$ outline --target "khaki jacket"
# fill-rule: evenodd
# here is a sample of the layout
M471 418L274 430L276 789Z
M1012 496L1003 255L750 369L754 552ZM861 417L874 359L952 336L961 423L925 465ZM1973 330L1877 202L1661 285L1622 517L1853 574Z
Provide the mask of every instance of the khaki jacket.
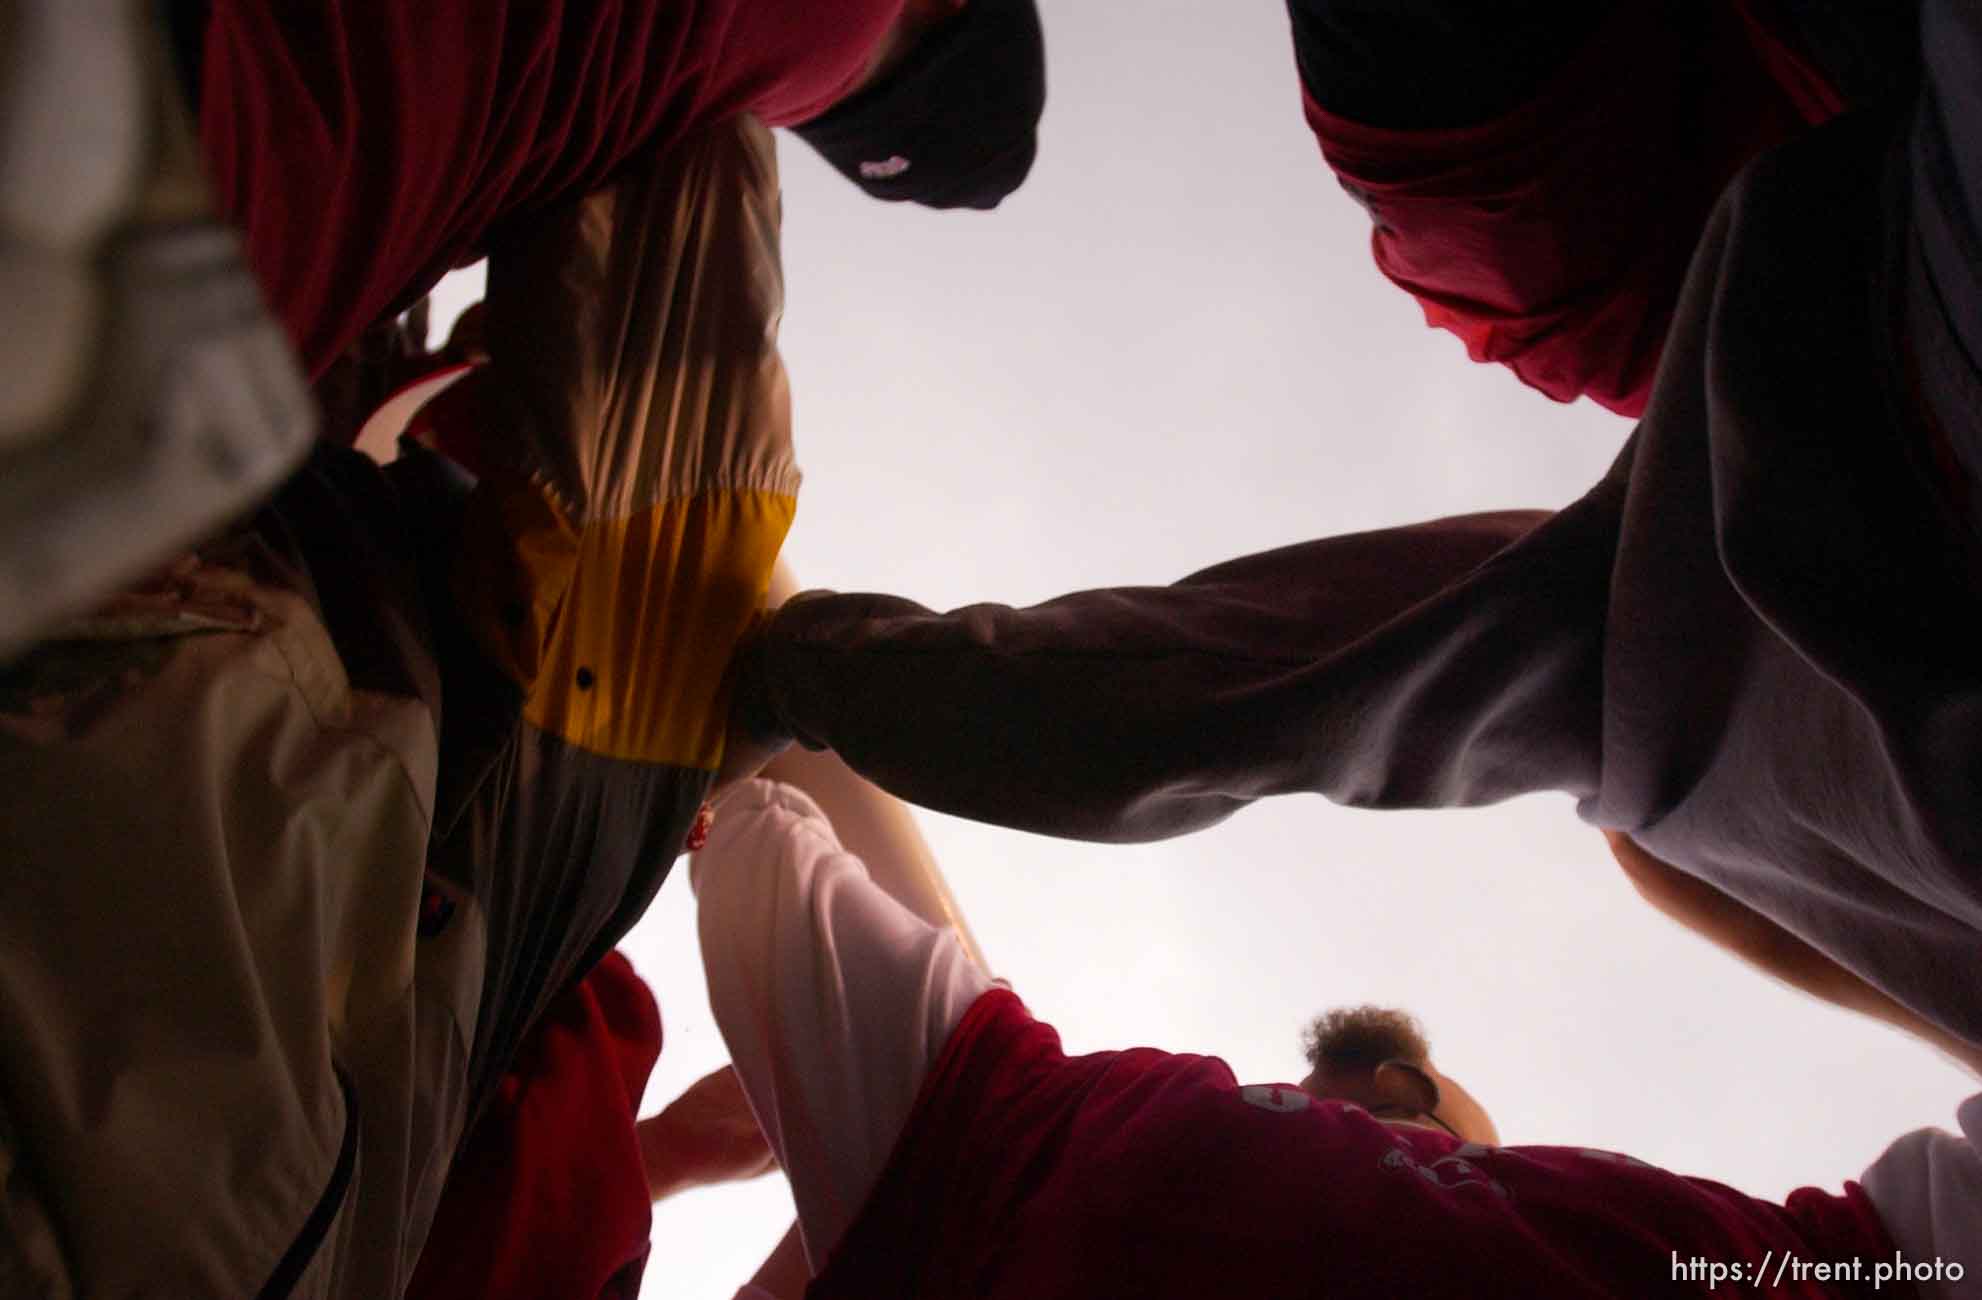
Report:
M781 303L776 172L769 133L749 120L714 129L528 232L490 268L490 367L457 398L479 429L471 475L428 453L385 469L328 447L256 518L0 673L0 1296L395 1296L405 1288L461 1131L540 1008L630 927L669 871L721 758L727 655L755 614L796 501L787 394L773 339Z

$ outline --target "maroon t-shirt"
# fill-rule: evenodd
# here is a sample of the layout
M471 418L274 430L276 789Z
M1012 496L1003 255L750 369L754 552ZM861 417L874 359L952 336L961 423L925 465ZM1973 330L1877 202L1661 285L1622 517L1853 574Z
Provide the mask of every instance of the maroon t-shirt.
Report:
M1577 55L1522 106L1483 123L1448 129L1393 129L1354 122L1330 113L1303 91L1304 113L1340 183L1373 215L1373 257L1385 276L1418 299L1428 324L1460 336L1474 361L1504 363L1530 386L1562 402L1585 396L1628 417L1642 415L1689 261L1710 213L1729 180L1756 155L1837 112L1841 102L1816 69L1764 21L1758 0L1679 11L1661 3L1623 3Z
M1865 1195L1851 1183L1840 1196L1805 1188L1776 1206L1706 1180L1678 1176L1613 1153L1561 1147L1480 1147L1434 1131L1390 1127L1355 1106L1316 1100L1292 1085L1239 1086L1222 1060L1143 1049L1065 1057L1054 1029L1035 1020L1008 990L981 996L949 1040L874 1194L807 1293L810 1300L879 1296L956 1297L1361 1297L1547 1296L1553 1300L1710 1294L1709 1264L1742 1266L1741 1285L1720 1279L1721 1292L1794 1298L1872 1295L1871 1267L1894 1250ZM1798 1264L1863 1260L1862 1283L1827 1284L1795 1276Z
M661 1020L654 996L623 955L612 951L580 982L560 994L528 1035L486 1109L458 1148L406 1300L526 1300L554 1296L583 1300L635 1300L649 1253L651 1208L636 1130L636 1112L661 1046Z
M900 13L900 0L215 0L201 64L202 150L221 210L245 232L249 262L316 375L369 324L484 247L514 217L596 188L632 156L670 145L698 126L750 111L773 126L807 120L856 83L877 40Z

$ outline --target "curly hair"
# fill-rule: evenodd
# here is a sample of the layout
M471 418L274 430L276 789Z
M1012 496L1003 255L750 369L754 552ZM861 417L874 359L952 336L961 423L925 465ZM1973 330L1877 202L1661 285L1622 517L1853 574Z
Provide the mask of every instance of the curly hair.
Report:
M1429 1062L1429 1046L1418 1020L1401 1010L1370 1005L1331 1009L1316 1018L1303 1033L1303 1052L1312 1069L1344 1069L1373 1068L1383 1061L1401 1058L1421 1066Z

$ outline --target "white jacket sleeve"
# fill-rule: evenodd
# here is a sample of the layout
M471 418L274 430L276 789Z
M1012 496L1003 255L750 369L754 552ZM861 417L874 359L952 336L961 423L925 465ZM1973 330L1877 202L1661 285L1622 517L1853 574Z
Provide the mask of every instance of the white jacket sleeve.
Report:
M816 1274L866 1202L913 1111L921 1086L957 1023L992 982L965 952L954 931L920 918L874 882L863 860L846 851L817 803L798 788L758 780L745 783L720 802L707 843L691 860L691 879L698 901L698 930L713 1013L756 1118L790 1180L808 1261ZM890 863L889 874L901 876L905 864Z
M1917 1270L1913 1281L1923 1300L1982 1300L1982 1150L1982 1094L1976 1094L1957 1108L1960 1136L1938 1129L1920 1129L1898 1138L1866 1171L1860 1180L1907 1264Z

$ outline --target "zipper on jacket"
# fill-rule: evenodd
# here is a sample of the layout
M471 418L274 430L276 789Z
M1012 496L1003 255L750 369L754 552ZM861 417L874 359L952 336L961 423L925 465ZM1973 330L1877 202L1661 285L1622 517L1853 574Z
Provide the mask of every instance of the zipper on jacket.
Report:
M282 1300L290 1294L314 1259L346 1198L356 1161L360 1119L351 1085L342 1068L335 1071L345 1104L346 1118L340 1153L327 1185L299 1233L285 1252L268 1281L258 1294L258 1300Z

